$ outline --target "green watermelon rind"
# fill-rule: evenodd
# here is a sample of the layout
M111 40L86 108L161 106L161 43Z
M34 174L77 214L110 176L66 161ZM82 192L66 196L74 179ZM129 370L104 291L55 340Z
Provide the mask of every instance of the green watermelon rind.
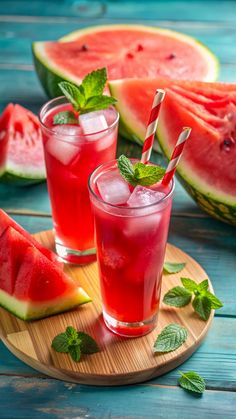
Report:
M10 172L10 170L6 170L0 177L0 183L16 185L17 186L28 186L44 182L46 179L45 175L31 175L33 176L27 175L21 175L20 173L16 172Z
M59 297L53 300L47 301L44 303L37 303L31 302L32 308L27 315L23 307L28 303L18 299L2 290L0 290L0 306L20 319L25 321L29 321L41 319L49 316L68 311L87 303L92 301L87 294L81 287L77 287L77 294L71 294L71 296L67 296ZM73 303L72 301L76 301Z
M142 25L117 24L115 25L105 25L95 26L75 31L59 39L59 42L67 42L72 41L82 35L101 31L105 29L112 29L117 30L121 29L138 30L138 29L152 32L156 32L172 36L190 44L194 47L200 50L203 56L207 57L207 61L209 62L209 72L204 81L212 81L217 80L219 68L219 63L216 57L205 45L194 38L184 34L174 31L157 27L154 27ZM59 81L66 80L76 84L80 84L82 79L65 74L60 68L49 60L45 53L44 46L44 42L34 42L32 45L32 50L35 68L39 79L45 91L49 97L55 97L61 95L58 85ZM128 136L128 131L124 131Z

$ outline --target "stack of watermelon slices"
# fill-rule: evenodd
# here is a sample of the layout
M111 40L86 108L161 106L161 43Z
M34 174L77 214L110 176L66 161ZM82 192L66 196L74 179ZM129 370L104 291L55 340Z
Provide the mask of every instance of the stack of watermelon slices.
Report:
M0 305L18 317L24 320L30 320L42 318L57 313L71 309L81 304L91 301L89 297L86 293L74 280L70 278L63 272L61 262L59 262L56 255L48 249L43 247L28 233L2 210L0 210Z

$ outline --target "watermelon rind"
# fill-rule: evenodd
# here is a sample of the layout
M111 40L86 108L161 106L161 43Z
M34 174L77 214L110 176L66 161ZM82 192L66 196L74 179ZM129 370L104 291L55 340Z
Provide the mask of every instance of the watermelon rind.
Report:
M114 30L124 29L133 30L142 30L164 34L171 36L191 45L196 49L198 49L209 64L209 68L208 73L204 79L204 81L214 81L218 78L219 63L215 55L203 44L190 36L170 30L161 28L141 25L117 24L115 25L105 25L95 26L77 30L59 39L59 42L69 42L79 38L79 36L109 29ZM60 95L61 93L58 87L58 83L63 80L67 80L76 84L81 84L81 79L68 73L64 70L61 70L47 55L44 46L45 42L36 42L32 44L32 49L35 67L37 73L40 81L45 91L49 97L55 97Z
M45 181L46 179L44 172L39 173L35 174L31 173L32 174L23 174L17 171L11 171L9 168L7 171L3 172L3 173L0 177L0 182L6 184L11 184L17 186L28 186L40 183Z
M28 321L35 320L47 317L52 315L70 310L76 308L77 306L85 304L91 301L90 297L87 294L81 287L78 287L76 291L71 294L56 298L55 299L39 303L31 301L26 301L18 299L2 290L0 290L0 306L10 312L17 317L23 320Z

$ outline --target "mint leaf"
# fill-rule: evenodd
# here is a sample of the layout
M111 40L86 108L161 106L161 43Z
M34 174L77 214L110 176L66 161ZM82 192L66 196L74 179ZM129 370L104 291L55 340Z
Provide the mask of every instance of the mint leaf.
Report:
M201 293L203 291L207 291L209 287L209 283L208 279L203 280L201 283L200 282L197 286L197 290Z
M180 279L184 287L188 290L192 292L194 292L194 291L198 290L198 284L196 282L189 278L185 278L181 277Z
M81 342L80 346L81 352L81 353L86 354L92 354L98 352L99 352L99 348L95 340L89 335L83 332L78 332L78 336Z
M186 341L188 334L187 330L183 327L178 324L173 323L165 327L162 331L158 336L154 344L154 351L155 353L164 352L170 352L175 350L178 348Z
M183 388L190 391L198 393L202 393L204 392L206 387L205 380L197 373L193 371L189 371L184 373L180 371L181 376L179 380L179 385Z
M93 96L89 98L86 102L86 103L80 113L82 114L84 113L105 109L110 106L116 103L117 101L116 99L110 96L104 96L106 95L102 96Z
M139 185L146 186L150 186L156 183L162 179L165 173L165 169L160 166L158 166L146 165L140 162L134 165L134 175Z
M178 286L176 286L170 290L166 293L163 299L163 302L167 305L177 307L183 307L190 303L192 297L192 293L188 290L182 287Z
M79 361L81 357L81 353L80 346L78 345L73 345L75 346L70 346L69 348L69 352L72 359L76 362L78 362Z
M179 263L165 262L163 268L165 273L172 274L180 272L184 267L185 267L186 263Z
M88 74L83 80L82 83L83 88L86 99L90 98L92 96L101 96L105 87L107 80L107 75L106 68L101 68Z
M72 338L76 339L78 337L78 333L74 327L70 326L69 325L66 329L66 334L68 338Z
M134 175L134 170L133 166L131 162L125 155L121 155L118 159L118 166L121 176L129 183L134 186L138 185Z
M192 305L195 311L200 317L202 319L206 321L209 317L211 312L211 302L208 298L207 296L203 295L200 294L200 295L195 296L194 301L193 299Z
M224 306L223 305L222 303L215 295L208 291L205 291L203 295L206 297L207 297L211 304L211 309L218 309Z
M76 86L69 82L63 81L58 84L58 85L62 92L68 100L72 105L75 110L78 111L83 107L86 101L82 89Z
M51 345L52 347L56 352L67 353L69 352L68 344L67 340L68 338L66 333L61 333L54 337L54 338Z
M78 124L78 121L76 117L72 111L62 111L55 115L54 115L53 119L53 123L56 124Z

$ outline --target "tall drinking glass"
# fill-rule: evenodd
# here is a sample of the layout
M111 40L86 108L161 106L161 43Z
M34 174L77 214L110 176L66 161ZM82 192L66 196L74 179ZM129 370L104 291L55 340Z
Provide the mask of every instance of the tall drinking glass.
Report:
M119 115L113 107L100 111L105 118L108 127L101 131L85 135L79 125L54 125L53 118L59 112L72 110L71 104L63 97L59 97L48 102L41 108L40 117L47 174L47 184L50 197L55 237L56 250L59 256L65 261L80 264L87 263L97 258L94 246L94 225L88 191L88 177L98 165L115 158Z
M104 320L108 328L119 335L128 336L140 336L149 332L155 327L160 298L162 273L172 202L172 197L174 186L174 182L163 192L155 194L157 200L150 204L139 206L135 204L115 205L105 202L99 192L98 182L105 173L104 179L108 180L109 175L114 176L118 173L117 160L102 165L94 171L90 178L89 184L91 201L95 218L96 242ZM147 193L146 188L138 187L137 194Z

